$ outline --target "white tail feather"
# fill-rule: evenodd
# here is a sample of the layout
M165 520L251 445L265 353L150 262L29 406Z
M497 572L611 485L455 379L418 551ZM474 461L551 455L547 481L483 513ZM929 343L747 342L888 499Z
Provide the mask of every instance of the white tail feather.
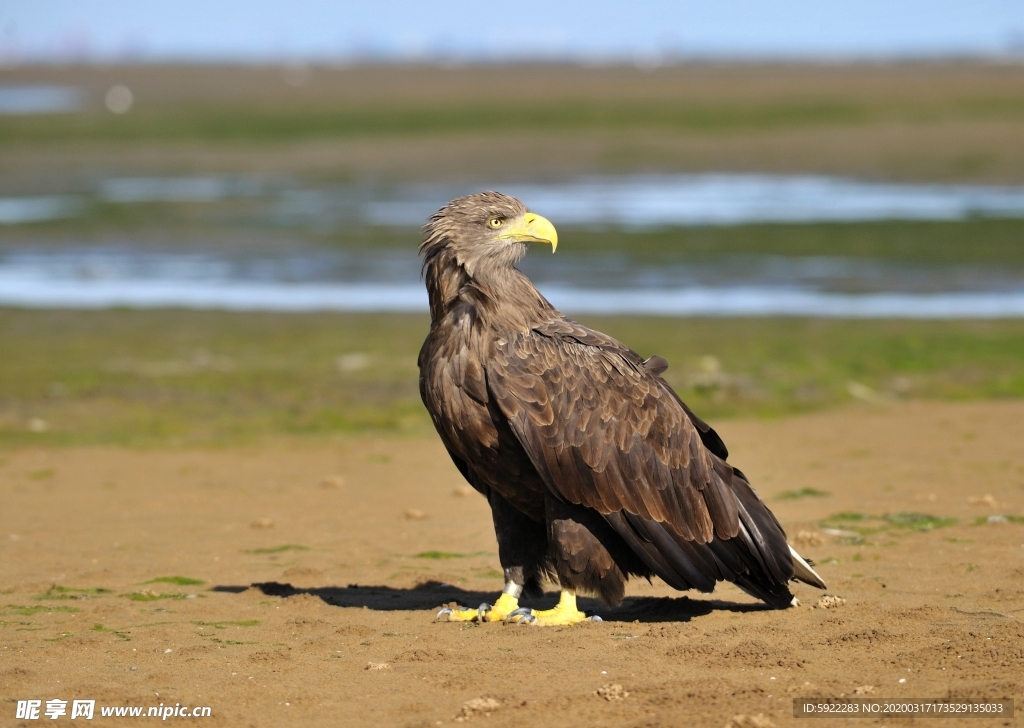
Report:
M815 572L808 562L804 559L790 545L789 549L794 563L795 570L794 579L822 589L826 589L826 585L820 575Z

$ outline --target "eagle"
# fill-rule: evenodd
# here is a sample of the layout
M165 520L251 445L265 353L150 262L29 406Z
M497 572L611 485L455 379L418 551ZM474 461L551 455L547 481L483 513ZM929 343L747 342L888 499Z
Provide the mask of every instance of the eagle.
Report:
M490 505L505 585L494 605L443 608L437 615L451 621L506 621L544 625L572 625L589 618L576 606L577 593L595 594L609 607L622 602L628 577L658 577L675 589L711 592L718 581L728 581L774 608L783 609L796 603L788 582L796 580L824 589L824 581L788 543L782 527L740 470L727 463L728 451L720 436L688 407L661 376L669 363L657 355L646 359L613 338L571 320L555 309L516 266L533 243L557 246L558 236L552 223L509 195L489 190L452 200L428 219L420 249L432 323L418 357L420 394L441 439L461 475ZM546 611L520 607L519 598L541 595L544 579L556 580L562 591L557 606Z

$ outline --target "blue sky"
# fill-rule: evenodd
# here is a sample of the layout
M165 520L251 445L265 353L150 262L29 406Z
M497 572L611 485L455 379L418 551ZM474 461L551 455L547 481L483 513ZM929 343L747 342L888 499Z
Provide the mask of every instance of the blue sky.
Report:
M414 60L427 58L484 59L570 58L582 60L641 60L669 56L758 57L878 57L1024 54L1024 0L756 0L624 2L620 0L524 0L499 4L494 0L425 2L412 0L363 0L359 2L239 0L0 0L0 58L9 61L36 59L67 60L340 60L371 57Z

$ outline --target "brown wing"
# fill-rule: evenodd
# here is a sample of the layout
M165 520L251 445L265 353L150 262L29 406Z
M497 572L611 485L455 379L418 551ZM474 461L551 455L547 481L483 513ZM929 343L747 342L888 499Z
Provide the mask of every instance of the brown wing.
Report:
M497 487L507 500L533 519L543 523L543 499L536 498L536 493L545 491L531 464L524 456L518 441L490 396L486 385L484 368L477 352L480 347L467 345L473 326L472 311L457 311L442 322L443 330L430 332L419 355L421 397L445 446L458 469L472 486L489 497L490 489Z
M767 601L785 607L791 597L784 585L793 575L793 566L781 528L741 475L705 447L682 402L637 354L611 338L561 318L508 341L499 341L487 364L487 385L546 485L562 499L598 510L655 572L680 589L694 587L709 591L719 579L733 580Z
M559 321L499 346L488 366L488 386L546 483L564 499L608 514L624 510L644 518L664 523L688 541L709 542L715 533L725 539L737 536L739 525L735 500L682 407L637 355L610 338L568 321Z

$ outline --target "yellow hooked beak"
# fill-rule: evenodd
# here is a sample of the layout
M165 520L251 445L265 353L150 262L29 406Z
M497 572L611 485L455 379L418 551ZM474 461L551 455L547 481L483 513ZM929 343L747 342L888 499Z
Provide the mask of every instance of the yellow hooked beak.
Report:
M525 215L510 221L506 229L498 238L511 239L521 242L540 243L551 244L553 254L557 248L558 238L556 230L552 223L542 216L532 213L526 213Z

